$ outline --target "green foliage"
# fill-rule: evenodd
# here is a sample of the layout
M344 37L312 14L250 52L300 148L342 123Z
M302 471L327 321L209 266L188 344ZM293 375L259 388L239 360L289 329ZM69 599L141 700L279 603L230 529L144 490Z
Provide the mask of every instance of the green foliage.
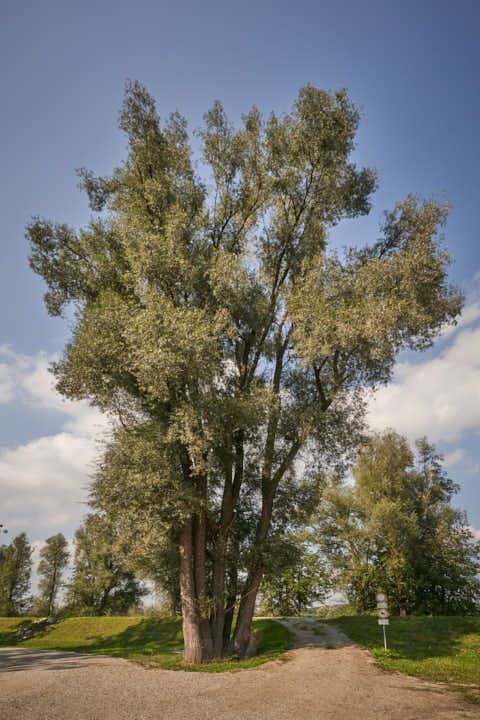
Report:
M349 604L340 604L336 605L328 605L320 606L315 608L315 615L320 618L328 619L341 617L346 616L350 616L358 614L357 608L353 605Z
M383 669L403 672L432 681L447 683L451 689L461 691L471 702L478 702L480 690L480 617L391 617L387 632L388 653L384 651L382 630L373 616L339 617L334 621L352 640L367 647L374 657L377 665Z
M29 601L27 594L29 590L32 563L31 558L31 548L25 533L21 533L7 546L0 546L0 614L6 616L21 615L27 608Z
M266 615L281 616L294 616L302 615L316 601L324 598L328 591L330 586L329 578L326 573L324 560L317 554L310 552L302 538L297 538L293 548L294 552L287 560L287 564L282 568L275 568L264 577L260 590L261 598L261 613Z
M147 666L176 670L190 670L214 672L231 671L257 666L269 661L282 659L284 653L291 648L291 637L289 631L279 623L271 620L254 620L253 629L261 632L262 636L255 657L243 661L234 659L195 667L182 665L183 641L180 618L154 617L146 619L142 617L76 617L59 621L49 630L31 639L21 641L18 635L20 626L26 628L31 624L29 619L19 620L0 618L0 646L42 649L52 649L104 655L126 658Z
M255 107L244 116L239 130L232 127L219 101L207 112L199 132L206 184L194 173L186 122L177 112L161 123L152 97L138 82L128 83L119 123L128 140L128 158L106 179L83 169L79 175L96 216L82 231L36 218L27 226L31 268L46 281L45 304L53 316L75 308L72 337L54 370L58 391L68 398L87 400L113 417L116 429L99 465L91 497L96 509L111 519L129 564L146 572L152 563L169 584L180 576L185 617L197 633L223 632L217 622L242 597L236 643L245 650L255 596L262 575L273 566L276 539L294 529L304 491L319 467L343 462L363 433L364 389L389 380L396 354L402 347L427 348L440 328L454 321L463 303L459 292L447 284L448 257L437 237L448 208L410 196L386 215L381 241L338 255L327 250L328 230L341 220L367 214L377 174L350 162L360 115L343 90L332 94L311 86L301 89L290 113L263 118ZM295 460L315 457L306 474L296 472ZM173 557L178 547L185 562L181 573ZM208 647L209 638L193 640L192 647Z
M44 614L50 616L54 614L55 608L55 603L58 591L62 585L62 573L68 565L69 559L68 543L62 533L58 534L47 539L45 544L40 553L40 561L37 570L40 579L39 584L40 596L38 599L37 611L32 614Z
M355 486L346 486L334 479L324 495L324 504L317 517L316 535L337 574L337 580L360 612L375 607L375 592L380 588L387 591L390 609L412 613L461 614L477 612L480 602L480 583L477 575L480 568L480 544L475 542L464 514L452 508L450 503L458 488L442 469L442 458L425 438L416 441L416 455L411 451L405 438L391 431L371 438L359 453L353 468Z
M104 615L112 613L117 614L125 613L145 592L140 586L133 573L126 568L123 558L117 555L114 548L115 532L106 519L96 515L89 515L76 533L74 568L73 578L68 586L67 601L68 611L75 614Z

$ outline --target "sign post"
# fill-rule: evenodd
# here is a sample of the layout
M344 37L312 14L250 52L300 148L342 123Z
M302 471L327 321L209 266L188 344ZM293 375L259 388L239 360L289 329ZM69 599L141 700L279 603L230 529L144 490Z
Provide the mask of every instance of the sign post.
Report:
M389 617L387 596L386 593L380 591L376 593L377 608L378 620L378 624L382 626L383 631L384 643L384 648L387 652L386 627L389 623L388 617Z

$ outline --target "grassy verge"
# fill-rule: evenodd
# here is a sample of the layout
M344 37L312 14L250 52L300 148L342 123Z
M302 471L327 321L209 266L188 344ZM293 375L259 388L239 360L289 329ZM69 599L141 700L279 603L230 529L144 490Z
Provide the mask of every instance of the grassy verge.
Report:
M109 617L82 617L66 619L30 639L22 641L18 639L18 631L22 623L28 625L30 621L24 618L0 618L0 646L13 646L36 649L53 649L106 655L129 659L150 667L160 667L166 669L211 672L233 671L245 668L251 668L272 660L284 659L284 654L291 646L291 639L289 631L279 623L271 620L254 620L253 629L262 631L262 637L256 657L246 660L230 660L198 666L187 666L182 664L183 639L180 619L175 618Z
M461 691L468 700L480 704L480 617L392 617L387 628L387 652L384 651L382 630L375 616L338 617L331 622L338 626L354 641L367 647L376 660L377 665L386 670L395 670L429 680L445 683L449 689Z

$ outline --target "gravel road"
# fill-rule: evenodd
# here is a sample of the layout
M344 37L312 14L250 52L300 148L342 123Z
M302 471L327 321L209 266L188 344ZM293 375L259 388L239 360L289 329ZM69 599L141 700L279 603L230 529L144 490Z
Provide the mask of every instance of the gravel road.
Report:
M284 623L296 633L295 649L289 653L290 662L274 662L249 670L216 674L146 669L126 660L73 653L0 648L0 720L313 720L453 720L480 717L478 707L470 706L454 693L444 691L437 685L394 673L385 673L374 666L368 653L353 644L337 630L314 619L285 619Z

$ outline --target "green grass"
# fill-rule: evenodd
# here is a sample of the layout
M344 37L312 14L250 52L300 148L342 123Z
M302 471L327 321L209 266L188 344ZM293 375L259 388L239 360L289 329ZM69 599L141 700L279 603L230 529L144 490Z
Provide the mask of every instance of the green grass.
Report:
M6 618L0 618L0 644L3 644L3 636L6 632L8 636L8 634L12 629L16 628L23 622L31 619L27 618L22 618L8 617Z
M43 632L30 639L21 641L17 634L21 624L29 625L32 619L18 618L0 618L0 646L13 646L36 649L53 649L106 655L129 659L150 667L160 667L165 669L212 672L235 671L244 668L252 668L269 661L285 659L284 653L291 647L291 636L287 629L277 622L270 620L253 620L253 629L262 631L262 636L256 656L247 660L231 660L196 666L182 664L183 637L180 619L173 618L111 617L79 617L62 620L51 629Z
M425 679L438 682L446 683L449 689L461 691L470 702L480 703L480 617L392 617L387 628L387 653L384 649L382 628L378 625L376 617L370 616L339 617L331 622L338 626L354 641L367 647L376 660L376 664L383 669L399 671Z

